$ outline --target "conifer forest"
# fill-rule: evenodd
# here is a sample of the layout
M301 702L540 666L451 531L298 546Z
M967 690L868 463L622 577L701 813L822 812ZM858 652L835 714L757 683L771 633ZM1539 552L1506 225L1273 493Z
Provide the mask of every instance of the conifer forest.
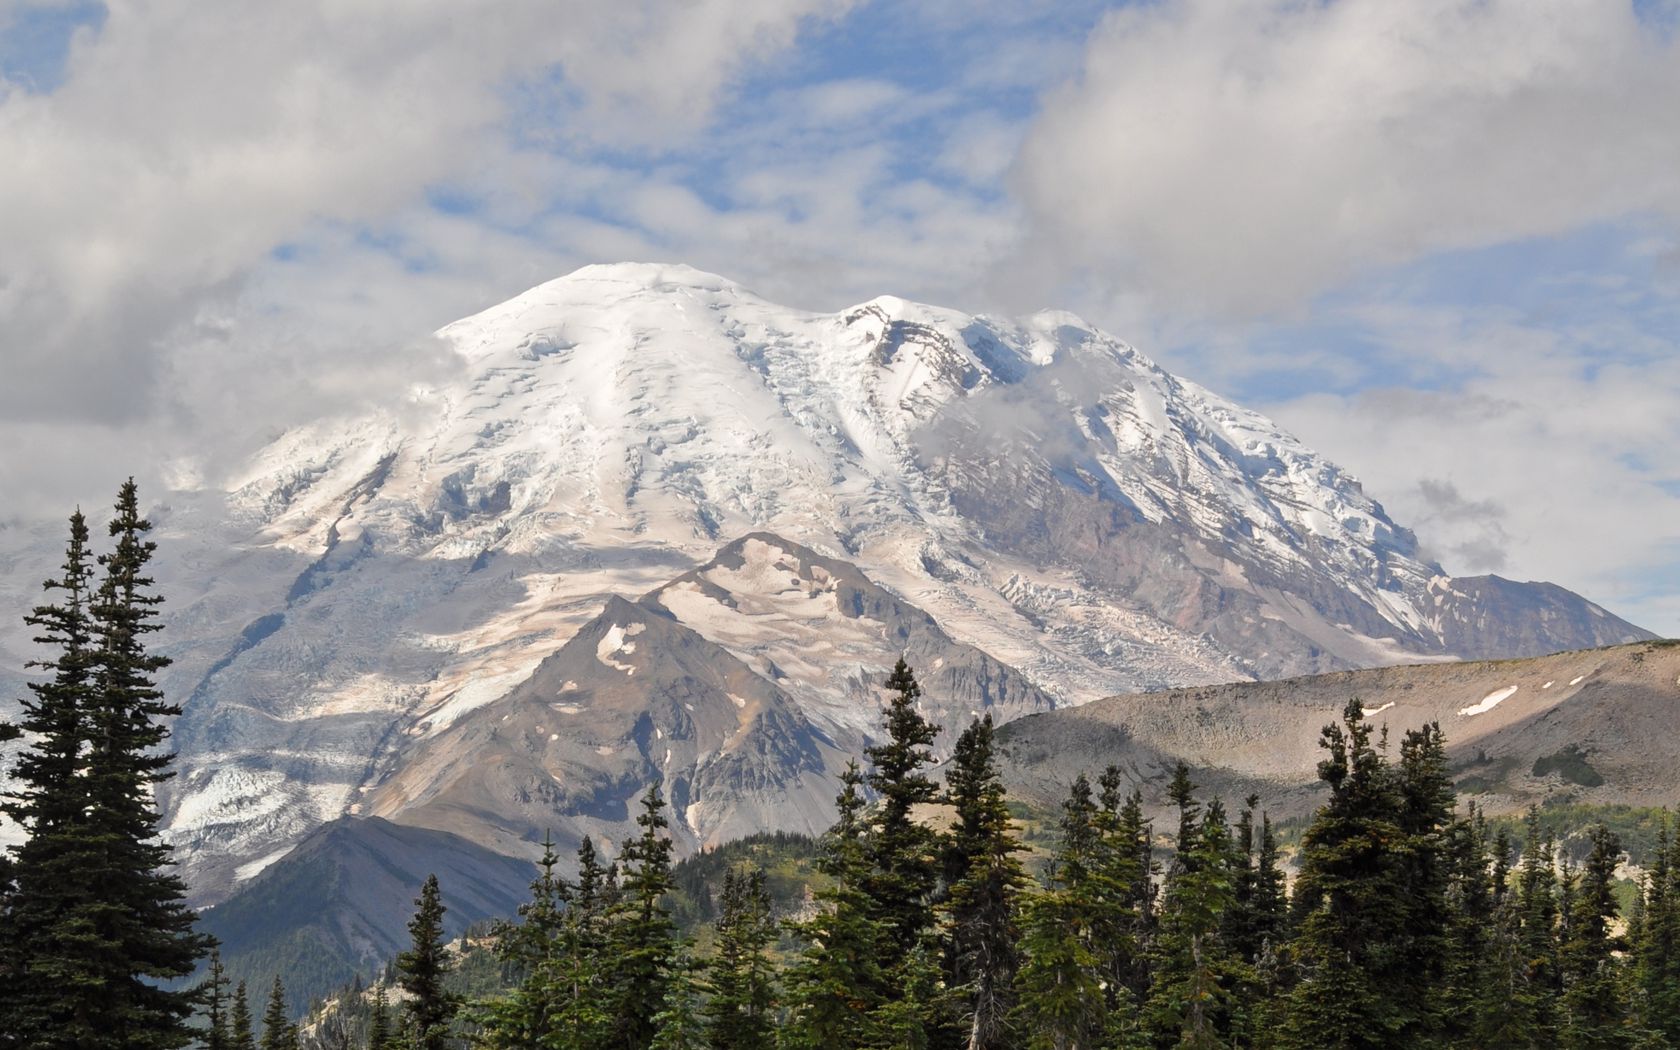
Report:
M154 549L132 482L123 486L100 553L80 512L71 518L65 554L29 619L41 647L22 721L5 732L32 741L8 778L2 810L30 833L0 860L0 1048L62 1048L629 1050L900 1048L907 1050L1144 1050L1148 1048L1652 1048L1680 1046L1680 836L1665 824L1628 894L1623 844L1601 824L1582 860L1560 849L1533 813L1517 834L1456 799L1442 732L1433 725L1391 739L1354 698L1320 736L1322 805L1287 844L1258 799L1209 798L1180 763L1167 791L1177 817L1161 827L1115 765L1078 776L1030 849L998 771L998 745L990 716L974 719L936 770L934 725L918 711L919 684L902 659L887 681L880 738L845 772L834 824L810 850L818 879L790 906L750 853L724 863L700 921L676 908L675 899L710 893L706 854L676 863L660 784L641 795L637 835L608 854L586 838L572 859L548 846L520 914L454 942L443 934L451 887L433 877L415 888L410 947L385 967L297 1017L288 1009L282 973L266 988L230 980L212 939L198 931L159 831L152 789L171 775L166 723L179 709L154 686L163 659L149 649L161 599L146 569Z

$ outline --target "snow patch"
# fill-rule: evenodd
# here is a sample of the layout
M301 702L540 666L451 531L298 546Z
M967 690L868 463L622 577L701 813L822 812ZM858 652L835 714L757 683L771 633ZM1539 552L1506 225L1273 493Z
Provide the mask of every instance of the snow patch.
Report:
M627 640L641 633L645 628L645 624L633 624L628 627L614 624L603 636L597 645L596 654L599 661L606 666L633 676L636 669L631 665L617 661L613 657L621 653L627 655L635 652L636 644Z
M1549 689L1555 684L1554 681L1548 681L1542 685L1541 689Z
M1373 716L1381 713L1395 706L1395 701L1390 701L1384 704L1365 712L1367 717Z
M1490 693L1476 704L1459 710L1460 716L1475 716L1490 711L1499 704L1513 695L1518 691L1519 686L1509 686Z
M1570 686L1575 686L1584 681L1587 676L1585 675L1574 677L1569 683Z
M729 698L738 708L743 709L747 706L747 701L743 698L735 694L732 693L728 694Z
M267 867L280 860L290 852L293 847L288 845L259 858L236 867L234 878L235 883L246 881L254 877Z

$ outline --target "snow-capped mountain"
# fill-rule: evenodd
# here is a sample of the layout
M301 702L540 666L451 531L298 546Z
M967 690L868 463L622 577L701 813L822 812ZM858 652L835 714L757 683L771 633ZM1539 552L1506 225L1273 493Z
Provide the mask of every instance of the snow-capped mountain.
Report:
M849 572L1018 683L1000 714L1164 686L1258 678L1417 659L1522 655L1648 636L1587 601L1552 587L1449 578L1352 478L1265 419L1162 370L1133 348L1062 312L1001 321L884 297L832 315L781 308L724 279L676 265L590 266L441 330L459 363L450 380L399 391L365 415L324 420L280 436L229 487L158 495L159 579L170 601L171 692L188 703L176 732L182 774L163 795L170 827L209 896L282 853L308 829L347 812L438 813L436 782L494 736L486 712L539 725L522 705L550 685L539 668L592 665L620 676L612 705L653 703L623 685L659 639L719 649L757 681L721 678L705 687L728 704L697 719L692 763L743 727L730 692L777 716L791 750L829 774L873 719L866 674L896 645L885 613L869 622L865 658L851 650L859 622L834 605L833 574ZM17 612L34 599L22 589L54 561L55 534L0 542ZM559 713L540 716L554 755L520 758L565 793L570 741ZM703 803L686 833L699 842L744 825ZM22 630L4 636L5 664L18 669L29 653ZM720 548L757 529L774 535L708 565ZM495 830L510 851L531 828ZM602 781L621 788L635 762ZM647 711L624 709L632 730Z

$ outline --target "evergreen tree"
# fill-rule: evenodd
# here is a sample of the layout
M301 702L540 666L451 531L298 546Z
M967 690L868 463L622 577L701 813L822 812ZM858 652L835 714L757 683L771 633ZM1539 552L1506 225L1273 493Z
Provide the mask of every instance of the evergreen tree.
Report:
M676 946L675 927L664 900L671 889L671 842L664 832L668 825L658 784L647 790L637 822L643 832L625 843L623 850L622 896L612 912L607 955L607 981L612 1003L611 1044L627 1050L646 1050L655 1035L653 1020L664 1004L668 969Z
M478 1027L477 1044L487 1050L497 1050L547 1045L561 1034L562 1000L567 990L566 960L568 909L575 896L574 887L556 872L559 861L551 838L545 837L539 877L532 883L532 899L519 907L519 923L499 922L494 929L496 952L513 987L506 993L478 1005L473 1012Z
M652 1018L655 1033L649 1050L703 1050L720 1044L707 1039L707 1029L700 1011L701 987L691 949L686 943L678 946L673 952L666 970L664 998L661 1008ZM768 1049L771 1045L767 1026L763 1041L746 1044L733 1044Z
M719 1050L754 1050L771 1045L774 999L774 979L767 951L777 935L763 869L731 868L725 875L722 897L722 912L717 924L715 953L706 968L710 997L704 1008L711 1046Z
M1220 1047L1233 1045L1246 1034L1246 1014L1242 996L1253 979L1221 933L1222 920L1235 906L1237 854L1221 804L1215 799L1189 833L1188 854L1173 865L1163 900L1155 953L1154 984L1148 1005L1149 1025L1161 1046Z
M1671 839L1669 822L1665 813L1656 849L1646 876L1643 895L1643 915L1636 931L1630 931L1633 953L1633 981L1637 994L1638 1014L1641 1026L1671 1046L1680 1046L1680 835Z
M991 716L973 722L956 743L947 780L946 801L955 808L955 824L946 846L945 877L949 886L945 910L950 928L946 972L949 985L961 998L969 1050L993 1050L1007 1045L1015 976L1019 966L1017 909L1026 877L1017 855L1021 850L995 760Z
M886 685L892 694L886 715L886 742L866 750L872 765L868 784L881 801L872 832L864 839L871 867L867 889L877 918L887 928L897 945L897 958L903 958L916 947L932 920L929 902L938 878L937 837L932 830L912 818L913 807L935 800L936 784L922 771L934 761L929 748L938 731L916 708L921 691L905 661L900 657Z
M230 983L220 959L219 950L211 949L209 972L199 990L205 1007L206 1028L202 1040L206 1050L231 1050L232 1044L227 990Z
M1406 889L1393 848L1403 841L1400 798L1391 770L1371 742L1372 727L1364 721L1363 707L1356 698L1346 706L1342 723L1326 726L1319 742L1329 756L1318 764L1319 777L1330 789L1330 799L1321 807L1304 837L1295 908L1301 924L1294 945L1302 973L1287 1005L1283 1045L1308 1050L1348 1050L1402 1046L1401 1033L1411 1020L1389 991L1402 980L1397 970L1404 956L1406 906L1402 898Z
M1518 886L1518 904L1520 912L1520 949L1523 962L1521 992L1510 1004L1517 1035L1541 1046L1557 1046L1562 980L1558 957L1559 935L1559 906L1554 843L1542 835L1537 811L1531 810L1527 818L1526 835Z
M780 1044L790 1050L826 1050L833 1047L862 1047L875 1045L879 1033L878 1012L887 994L884 961L888 935L874 915L864 887L869 869L863 844L863 777L854 762L842 774L842 790L837 799L838 820L824 837L816 866L833 884L815 894L816 914L804 922L790 924L789 929L804 943L800 955L788 969L786 981L788 1009Z
M230 1025L230 1045L233 1050L256 1050L256 1043L245 981L239 981L236 987L232 1003ZM383 1050L379 1046L373 1045L369 1050Z
M387 996L385 988L382 982L376 988L369 1021L367 1050L392 1050L394 1040Z
M165 720L180 712L159 693L153 678L169 661L146 650L147 637L157 630L157 598L145 570L154 551L132 478L121 489L109 529L114 549L96 560L105 572L91 593L85 522L74 516L64 575L52 586L65 591L65 604L41 607L29 620L58 653L39 665L54 672L26 705L26 727L43 731L4 805L32 830L13 871L17 884L5 921L12 976L0 998L0 1028L25 1046L166 1050L190 1043L197 990L164 983L189 976L210 942L192 929L196 917L184 904L184 884L170 869L170 848L158 840L153 788L169 777Z
M1592 850L1581 871L1579 885L1572 902L1565 941L1561 953L1565 982L1562 1045L1570 1050L1608 1050L1628 1045L1632 1036L1616 954L1627 946L1611 931L1618 913L1613 884L1621 850L1617 836L1601 824L1591 832Z
M1096 810L1088 780L1082 774L1077 776L1063 805L1060 845L1048 875L1048 889L1026 902L1023 917L1023 946L1026 959L1019 974L1019 1020L1031 1050L1077 1050L1093 1046L1110 1024L1104 992L1102 960L1093 943L1094 889L1092 870L1099 840L1093 823Z
M259 1050L299 1050L297 1027L289 1019L286 1006L284 986L280 977L275 976L263 1022L264 1028Z
M445 976L453 969L444 938L443 917L447 910L441 901L436 874L428 876L415 903L416 913L408 925L412 946L396 959L399 983L408 995L405 1011L415 1050L441 1050L451 1044L451 1023L460 1006L457 996L445 987Z
M97 669L95 630L89 611L94 570L86 521L79 510L70 517L69 538L60 575L43 584L60 601L35 607L24 621L38 632L34 640L52 653L26 666L48 672L49 680L29 683L30 696L23 697L21 729L33 735L31 746L20 755L0 796L0 812L24 828L28 837L11 849L6 906L0 910L0 1046L60 1046L101 1045L98 1028L104 1020L99 967L90 956L88 912L94 901L85 874L93 859L86 825L87 783L81 772L89 749Z

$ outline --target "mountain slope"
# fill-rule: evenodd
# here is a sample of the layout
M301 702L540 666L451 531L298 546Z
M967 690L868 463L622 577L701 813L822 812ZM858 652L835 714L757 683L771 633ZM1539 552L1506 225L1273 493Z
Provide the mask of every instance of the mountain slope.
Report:
M1004 775L1012 794L1044 808L1060 803L1072 778L1116 763L1155 805L1162 805L1173 765L1182 758L1205 788L1230 800L1258 792L1273 816L1303 816L1322 800L1316 779L1319 729L1337 720L1348 699L1358 697L1373 723L1386 726L1391 739L1433 721L1442 726L1459 792L1490 814L1512 813L1546 801L1663 806L1680 804L1680 740L1671 730L1680 706L1680 642L1650 642L1522 659L1388 667L1261 683L1236 683L1109 698L1074 709L1023 718L1000 730Z
M454 836L376 819L339 819L314 830L282 859L242 885L232 898L204 913L199 927L216 937L231 981L246 980L254 993L267 988L276 974L282 974L294 1009L342 984L357 972L370 973L410 945L405 926L414 913L414 899L428 874L438 875L446 907L445 932L452 939L477 921L512 916L526 899L537 868L528 861L502 856Z

